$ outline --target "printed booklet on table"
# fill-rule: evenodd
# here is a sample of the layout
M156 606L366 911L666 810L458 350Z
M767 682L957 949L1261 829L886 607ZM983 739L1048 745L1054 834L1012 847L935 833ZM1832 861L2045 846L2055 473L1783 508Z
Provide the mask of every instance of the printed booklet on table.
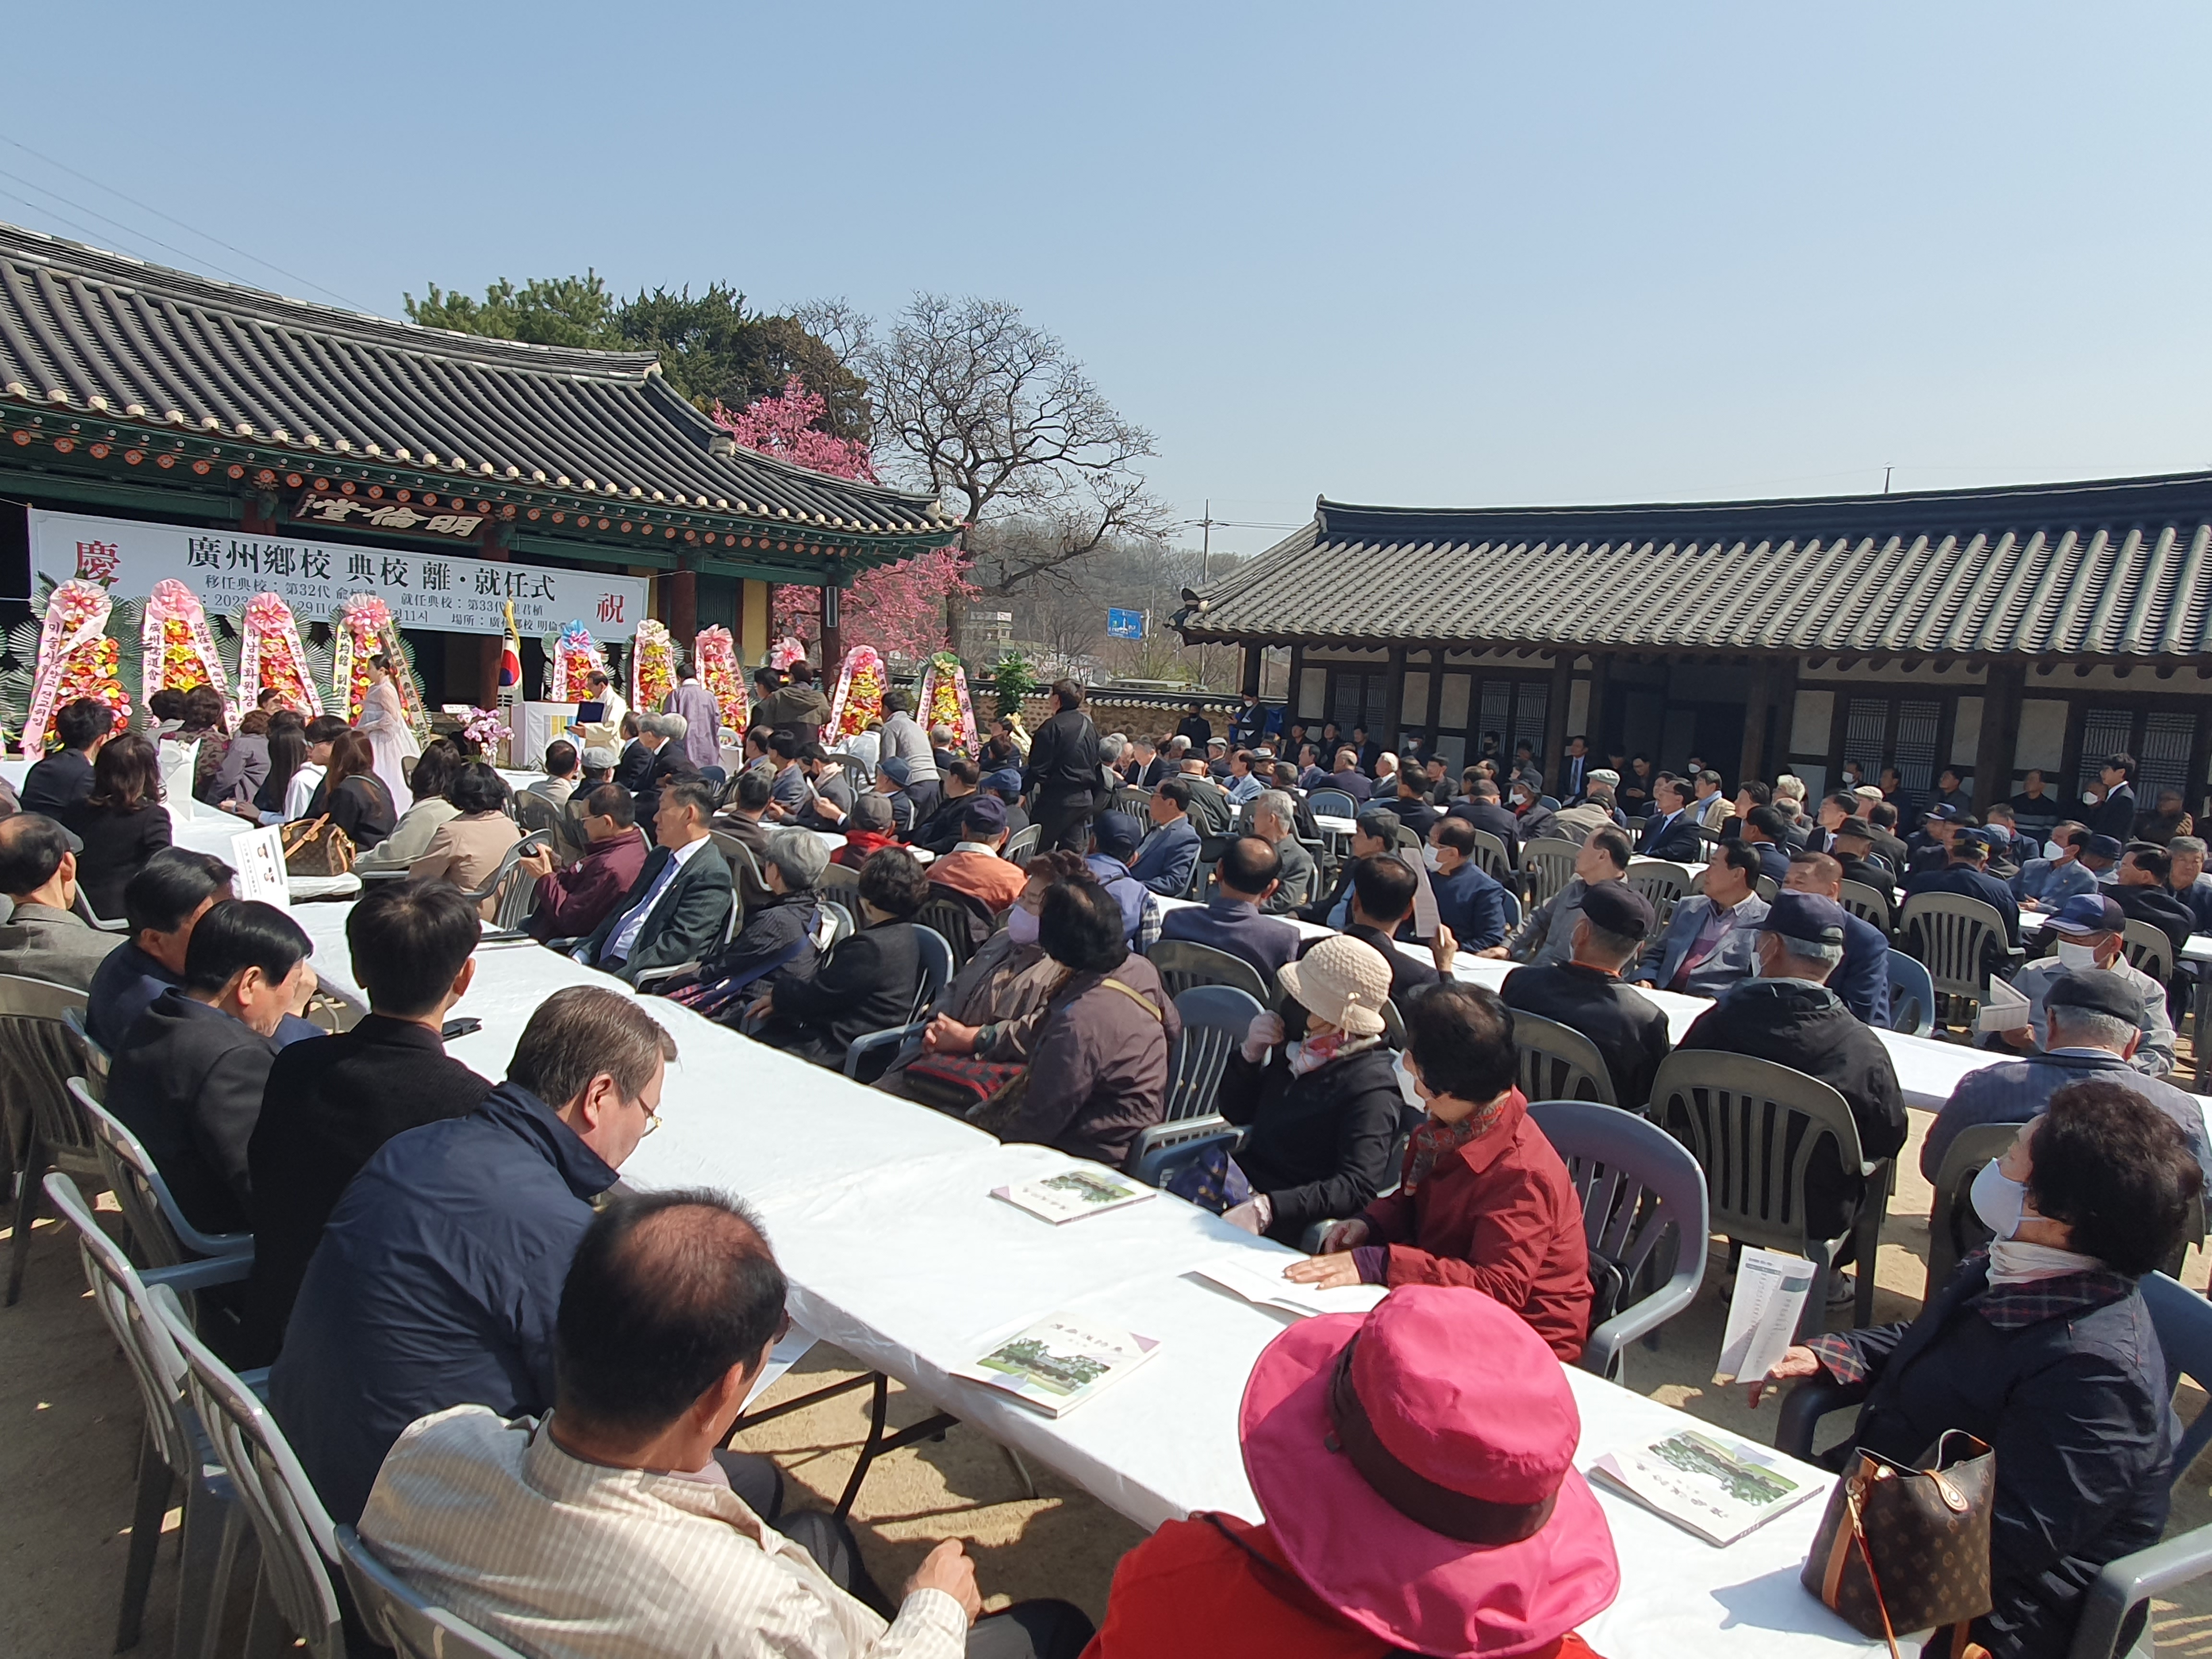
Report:
M1254 1252L1218 1259L1192 1270L1196 1275L1255 1304L1307 1316L1340 1313L1365 1313L1388 1293L1385 1286L1362 1284L1323 1289L1284 1279L1279 1263L1302 1258L1264 1256Z
M1158 1348L1158 1340L1091 1321L1056 1315L995 1346L970 1366L953 1373L1006 1392L1024 1403L1055 1419L1070 1412L1143 1363Z
M1778 1454L1715 1432L1684 1431L1638 1450L1601 1455L1588 1472L1591 1479L1631 1497L1678 1525L1722 1547L1732 1544L1820 1488L1783 1469Z
M1044 1177L992 1189L992 1195L1056 1225L1156 1198L1157 1190L1131 1178L1099 1169L1073 1168Z

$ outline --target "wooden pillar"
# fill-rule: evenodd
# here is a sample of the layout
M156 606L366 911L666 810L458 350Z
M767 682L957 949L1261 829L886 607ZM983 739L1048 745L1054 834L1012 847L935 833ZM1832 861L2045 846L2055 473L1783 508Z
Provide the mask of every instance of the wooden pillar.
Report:
M842 638L842 589L833 583L822 588L821 669L826 696L834 691L838 667L843 659L845 648Z
M1765 778L1774 667L1771 659L1759 659L1752 663L1750 688L1747 701L1742 748L1735 780L1740 786L1745 781Z
M1390 648L1386 674L1388 699L1381 731L1370 731L1370 740L1381 745L1383 750L1395 754L1398 747L1399 735L1403 719L1404 680L1407 671L1407 649L1402 644ZM1344 734L1348 741L1350 733Z
M1557 797L1558 772L1564 755L1575 651L1571 650L1554 653L1547 702L1547 716L1543 746L1537 756L1537 765L1545 775L1547 792ZM1510 763L1513 744L1510 732L1503 740L1503 752Z
M1437 738L1445 649L1441 643L1433 643L1430 649L1429 694L1423 716L1423 741L1425 758L1434 752Z
M1603 767L1610 761L1604 735L1604 708L1609 675L1610 655L1603 653L1592 653L1593 664L1583 732L1591 757L1590 766Z
M1243 647L1241 689L1243 693L1256 696L1260 696L1265 647L1256 643L1248 643Z
M1283 725L1283 728L1286 739L1290 726L1304 718L1302 702L1302 689L1304 649L1304 644L1294 644L1291 650L1288 687ZM1286 757L1295 762L1297 757L1293 755Z
M1990 805L2010 799L2012 770L2025 681L2025 666L2016 663L1996 663L1988 671L1974 763L1973 805L1976 815L1985 817ZM2062 799L2071 791L2062 791Z
M697 629L697 574L688 567L688 556L679 556L683 562L678 569L664 574L659 583L662 619L677 643L689 652L696 639Z

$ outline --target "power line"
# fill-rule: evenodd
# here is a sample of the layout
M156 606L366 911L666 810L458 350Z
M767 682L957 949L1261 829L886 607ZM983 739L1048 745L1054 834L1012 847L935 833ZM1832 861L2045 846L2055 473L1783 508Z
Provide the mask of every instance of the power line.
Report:
M4 133L0 133L0 140L27 154L125 202L268 270L323 294L352 309L367 312L370 307L203 230L161 210L139 201L106 184Z
M38 192L104 223L136 241L144 241L186 260L201 260L219 273L243 283L249 279L202 256L196 255L87 206L21 175L0 167L0 177L10 179L27 189ZM98 238L104 234L87 230L86 234ZM52 214L52 208L37 208L40 212ZM21 202L25 198L11 195L12 199Z

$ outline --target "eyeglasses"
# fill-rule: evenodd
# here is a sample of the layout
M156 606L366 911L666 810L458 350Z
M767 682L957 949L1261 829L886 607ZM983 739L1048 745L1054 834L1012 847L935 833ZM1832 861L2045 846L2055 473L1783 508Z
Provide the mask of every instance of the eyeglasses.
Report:
M648 1109L646 1112L646 1123L641 1139L652 1134L661 1126L661 1118L657 1113ZM640 1103L641 1109L643 1103Z

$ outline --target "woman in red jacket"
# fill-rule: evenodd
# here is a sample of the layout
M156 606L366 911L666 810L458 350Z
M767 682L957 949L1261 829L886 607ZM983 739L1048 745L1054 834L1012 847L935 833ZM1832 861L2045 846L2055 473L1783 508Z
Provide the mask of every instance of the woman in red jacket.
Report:
M1479 1289L1520 1315L1565 1363L1578 1360L1587 1337L1592 1296L1582 1206L1562 1160L1527 1113L1527 1103L1516 1086L1511 1012L1493 991L1449 980L1407 1006L1406 1073L1429 1116L1408 1144L1399 1189L1371 1201L1359 1217L1331 1228L1317 1256L1285 1270L1290 1279L1322 1285L1437 1284Z
M1618 1564L1604 1515L1574 1465L1579 1418L1565 1375L1527 1326L1489 1299L1464 1290L1415 1285L1393 1292L1370 1314L1316 1316L1285 1330L1258 1359L1241 1404L1240 1448L1264 1525L1211 1512L1166 1523L1119 1564L1103 1626L1083 1659L1374 1659L1389 1651L1502 1659L1595 1659L1573 1628L1609 1606L1618 1590Z

